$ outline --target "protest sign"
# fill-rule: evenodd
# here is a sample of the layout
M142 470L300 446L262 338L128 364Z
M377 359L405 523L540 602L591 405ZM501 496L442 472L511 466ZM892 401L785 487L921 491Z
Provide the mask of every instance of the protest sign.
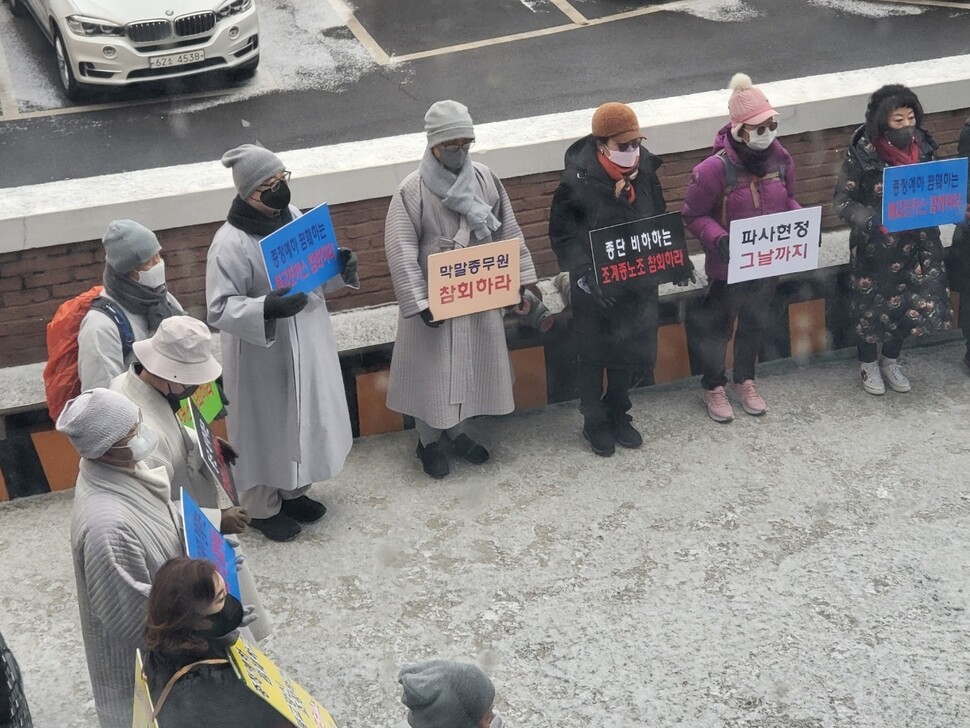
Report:
M590 243L594 267L600 285L605 291L640 287L681 280L689 277L691 272L681 213L667 213L660 215L589 231Z
M289 678L262 652L240 639L228 651L230 659L243 682L255 693L272 706L283 716L298 728L336 728L336 724L328 711L301 686Z
M328 207L322 204L261 240L260 247L271 287L275 289L292 285L291 293L308 292L321 285L340 272L337 242Z
M730 221L730 255L728 275L728 284L804 271L815 270L818 266L818 249L820 237L821 207L813 207L785 212Z
M882 224L889 233L934 226L942 224L963 222L966 216L968 163L967 157L916 164L884 167L883 178Z
M140 649L135 649L135 680L132 728L158 728L157 721L153 718L154 706L145 674L143 660Z
M194 428L196 432L200 447L201 457L207 468L216 479L234 505L239 505L238 496L231 469L224 459L215 434L208 425L194 402L190 401L189 403Z
M493 309L517 305L520 301L520 242L516 239L482 244L429 255L428 260L428 288L431 312L435 320L442 320Z
M209 520L185 489L181 488L181 505L187 555L193 558L203 558L212 562L225 581L227 590L239 600L241 595L235 561L236 557L234 550Z
M200 411L206 423L210 423L224 413L224 404L220 395L219 388L215 381L200 386L190 398L181 401L181 406L176 415L184 426L194 429L194 423L188 402L194 402Z

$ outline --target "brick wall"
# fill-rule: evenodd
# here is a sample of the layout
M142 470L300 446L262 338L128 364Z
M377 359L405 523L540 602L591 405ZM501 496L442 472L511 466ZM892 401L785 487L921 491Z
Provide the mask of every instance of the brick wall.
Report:
M46 360L45 327L59 303L99 283L104 261L99 240L0 254L0 368ZM393 292L383 252L383 222L389 201L388 197L333 206L332 213L339 243L359 253L362 290L342 292L331 299L332 309L339 310L393 301ZM823 205L823 228L839 225L830 205L835 179L854 127L843 127L783 137L782 142L796 159L799 201L806 206ZM204 315L204 271L207 246L219 224L215 223L158 232L164 251L170 288L192 315ZM545 173L504 180L520 224L542 277L558 271L546 234L549 203L559 177L558 173ZM680 210L691 168L710 153L708 149L667 155L660 174L670 210ZM941 143L940 157L956 155L956 140L970 109L928 115L923 123Z

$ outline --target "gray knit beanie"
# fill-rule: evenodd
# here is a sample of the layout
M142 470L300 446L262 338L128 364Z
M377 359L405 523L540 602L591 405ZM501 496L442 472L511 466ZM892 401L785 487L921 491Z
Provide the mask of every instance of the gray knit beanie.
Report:
M154 232L137 222L126 219L111 221L102 240L105 251L105 263L123 276L149 260L161 250L161 246Z
M473 122L466 106L453 100L445 100L434 103L425 114L425 129L428 139L428 147L431 148L445 142L461 139L474 139L474 133Z
M402 702L409 710L408 722L414 728L478 728L482 720L494 703L495 689L490 679L476 665L446 660L432 660L403 667L399 674L399 681L403 688Z
M131 431L139 420L139 408L122 394L103 388L96 388L82 393L67 403L57 420L56 429L67 436L82 457L93 460L99 458Z
M276 155L263 147L251 144L245 144L228 151L223 155L221 161L224 166L232 169L233 181L240 197L244 199L248 198L256 188L268 179L285 170L285 166Z

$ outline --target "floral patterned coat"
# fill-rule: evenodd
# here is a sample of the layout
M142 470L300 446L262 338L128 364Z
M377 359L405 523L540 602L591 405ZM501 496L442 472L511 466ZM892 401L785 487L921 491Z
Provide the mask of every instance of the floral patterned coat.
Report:
M924 336L951 325L952 314L939 227L932 227L893 233L886 232L882 227L882 188L883 170L888 164L878 157L875 145L865 136L865 126L855 131L837 182L833 203L837 214L851 226L850 245L851 292L850 311L853 329L861 342L875 343L912 336ZM920 162L931 161L938 146L928 132L918 127L916 137L920 147Z

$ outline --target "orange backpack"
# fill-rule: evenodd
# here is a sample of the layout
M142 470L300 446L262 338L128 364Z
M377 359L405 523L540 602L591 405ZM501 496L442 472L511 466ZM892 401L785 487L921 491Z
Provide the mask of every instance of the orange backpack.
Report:
M48 359L43 375L48 408L52 421L56 421L67 402L80 393L80 381L78 371L78 335L81 323L89 310L99 310L113 319L118 327L122 343L123 357L127 359L134 341L133 331L127 317L120 307L108 299L100 297L104 286L98 285L60 305L52 319L48 324L46 336L48 353Z

